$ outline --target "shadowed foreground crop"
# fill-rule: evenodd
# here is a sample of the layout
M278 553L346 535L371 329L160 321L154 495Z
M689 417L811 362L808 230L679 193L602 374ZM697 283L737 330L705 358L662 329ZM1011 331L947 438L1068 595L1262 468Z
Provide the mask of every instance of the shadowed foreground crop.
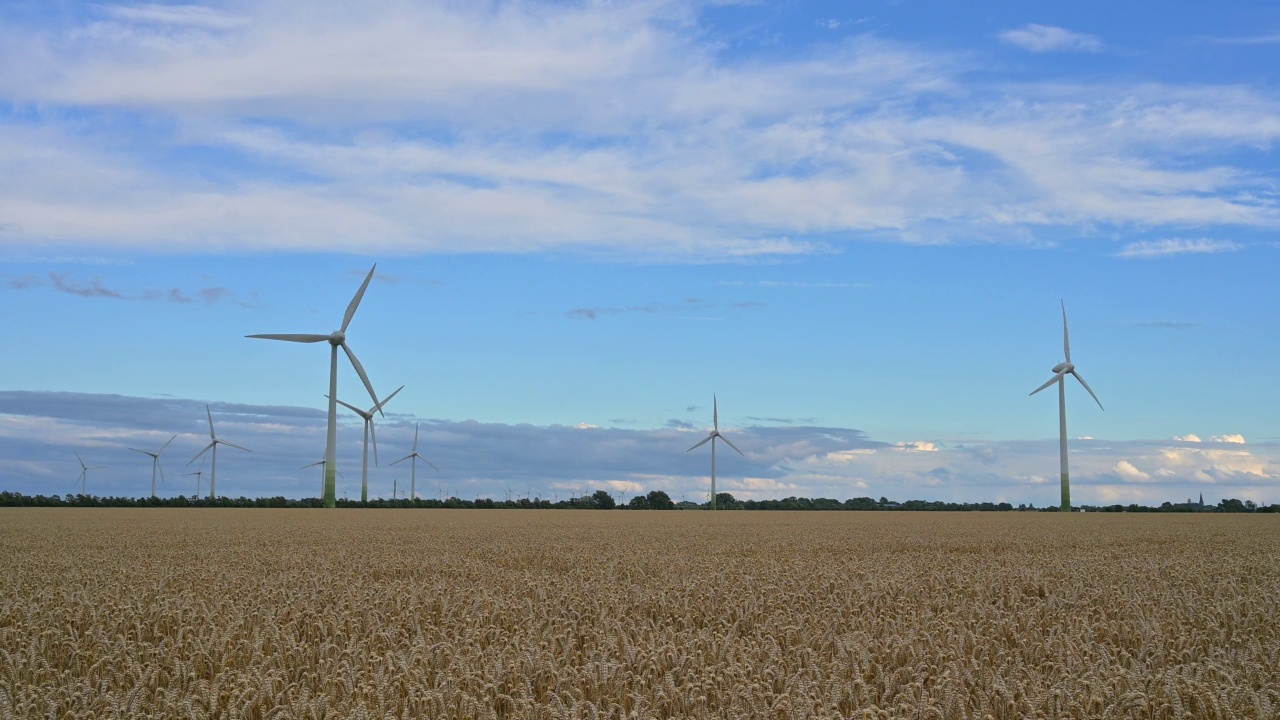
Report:
M825 717L995 718L1273 718L1280 713L1280 528L1275 517L933 513L650 513L101 509L2 509L0 518L0 717L117 718L384 718L792 718Z

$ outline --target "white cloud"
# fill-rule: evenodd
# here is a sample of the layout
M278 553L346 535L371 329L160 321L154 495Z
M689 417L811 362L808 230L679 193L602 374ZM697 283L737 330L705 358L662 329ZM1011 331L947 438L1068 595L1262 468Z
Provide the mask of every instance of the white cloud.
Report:
M1077 52L1099 52L1104 48L1101 40L1096 36L1078 33L1060 27L1043 25L1032 23L1016 29L1005 30L998 36L1003 42L1017 46L1032 52L1068 51Z
M0 102L50 109L38 127L0 120L0 217L10 226L0 243L188 251L345 250L353 237L369 238L364 250L380 253L590 251L656 259L751 258L832 252L815 234L926 243L971 240L1023 242L1041 229L1134 225L1144 228L1201 225L1280 227L1271 181L1231 164L1234 151L1280 141L1280 107L1271 91L1239 87L990 82L973 79L974 59L863 34L776 59L725 60L700 27L697 6L684 3L380 3L353 9L341 3L274 1L237 5L235 15L197 5L110 5L89 25L0 30ZM1028 26L1041 44L1088 37L1045 26ZM201 152L201 164L161 162L190 149ZM95 113L140 123L94 123Z
M1213 442L1237 444L1245 444L1246 442L1242 434L1226 434L1228 435L1211 436L1209 441Z
M1191 433L1181 436L1176 436L1173 438L1175 441L1186 442L1198 443L1202 442L1200 437Z
M1138 469L1127 460L1120 460L1114 467L1115 472L1127 480L1144 481L1150 479L1151 475Z
M902 450L921 452L937 452L938 448L933 442L925 441L914 441L910 442L898 442L894 444L896 448Z
M1240 251L1242 246L1235 242L1203 238L1198 239L1169 239L1154 241L1140 241L1127 244L1116 253L1116 257L1127 258L1148 259L1187 254L1202 254Z

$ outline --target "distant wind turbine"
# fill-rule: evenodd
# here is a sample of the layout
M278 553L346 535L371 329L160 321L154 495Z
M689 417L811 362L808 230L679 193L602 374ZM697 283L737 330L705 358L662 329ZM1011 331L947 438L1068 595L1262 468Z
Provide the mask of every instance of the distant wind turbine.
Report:
M183 476L191 476L193 475L197 477L197 487L195 497L198 498L200 494L201 482L203 475L203 468L201 465L201 468L194 472L184 474Z
M1058 384L1059 403L1060 435L1061 510L1068 513L1071 509L1068 463L1067 430L1065 407L1065 377L1069 374L1075 377L1094 399L1100 409L1104 409L1095 393L1076 370L1071 358L1065 303L1062 303L1064 334L1064 350L1065 360L1052 368L1053 377L1029 394L1035 394L1055 383Z
M382 412L383 407L403 389L403 385L380 402L376 402L367 412L339 399L338 403L351 410L364 419L364 436L361 503L367 502L368 480L368 464L370 440L372 436L375 464L378 464L377 455L376 432L374 428L374 412Z
M303 466L299 469L305 469L316 466L321 466L321 477L322 481L321 490L321 494L323 495L326 483L326 478L327 474L325 471L329 462L325 459L321 460L311 464ZM335 470L336 475L346 478L341 473Z
M411 486L410 499L416 499L416 461L420 459L434 470L439 471L437 467L424 457L418 453L417 449L418 441L418 433L419 429L417 424L415 424L415 437L412 453L390 464L394 465L407 460L412 459L411 466Z
M82 472L79 478L82 486L80 495L86 495L86 480L88 470L105 469L107 468L104 466L87 466L77 452L75 452L77 458L82 467Z
M151 452L135 448L127 448L133 451L141 453L152 457L153 461L153 469L151 483L151 497L156 498L156 474L158 469L163 480L163 471L160 465L160 455L176 437L176 433L157 451Z
M379 401L373 387L360 363L346 342L346 331L370 282L376 268L376 262L348 306L340 328L328 335L312 334L254 334L245 337L305 343L328 342L331 346L329 397L325 476L325 482L322 498L322 507L331 508L336 507L336 453L338 348L342 348L366 388L376 407Z
M211 411L206 403L206 409L210 432L211 442L186 464L189 465L202 456L206 452L212 449L212 457L210 479L210 500L216 499L216 471L217 445L224 445L247 452L253 452L244 447L219 439L215 434L211 416Z
M715 439L720 439L741 455L745 456L735 445L720 433L718 429L718 402L716 397L713 393L713 420L714 428L707 437L690 448L685 452L689 452L711 441L711 498L710 502L712 511L717 509L716 492L716 479L715 475L716 465L716 454Z

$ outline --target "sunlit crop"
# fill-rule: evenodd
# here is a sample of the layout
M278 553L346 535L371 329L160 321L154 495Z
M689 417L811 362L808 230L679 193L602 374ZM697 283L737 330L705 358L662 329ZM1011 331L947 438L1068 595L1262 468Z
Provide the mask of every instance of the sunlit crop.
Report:
M1280 715L1280 529L1275 516L879 513L296 510L4 509L0 522L0 718L838 718L1274 718Z

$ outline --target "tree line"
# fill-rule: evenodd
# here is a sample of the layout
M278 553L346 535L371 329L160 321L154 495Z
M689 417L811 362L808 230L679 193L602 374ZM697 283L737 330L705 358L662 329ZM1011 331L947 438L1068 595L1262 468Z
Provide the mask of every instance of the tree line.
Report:
M592 493L554 501L538 498L495 500L488 498L465 499L459 498L376 499L365 502L337 499L337 507L397 508L642 510L709 510L710 502L674 501L666 492L658 490L636 495L625 502L619 502L608 491L598 490ZM1058 506L1012 505L1006 502L961 503L938 501L912 500L902 502L864 497L845 499L794 497L762 500L739 500L729 493L717 493L717 506L720 511L748 510L829 511L905 511L1058 512ZM0 507L226 507L249 508L317 508L323 506L320 498L244 497L197 498L184 496L131 498L74 494L44 496L4 491L0 493ZM1078 509L1090 512L1157 512L1280 513L1280 504L1259 505L1252 501L1227 498L1214 505L1166 502L1156 507L1135 504L1098 506L1082 505Z

